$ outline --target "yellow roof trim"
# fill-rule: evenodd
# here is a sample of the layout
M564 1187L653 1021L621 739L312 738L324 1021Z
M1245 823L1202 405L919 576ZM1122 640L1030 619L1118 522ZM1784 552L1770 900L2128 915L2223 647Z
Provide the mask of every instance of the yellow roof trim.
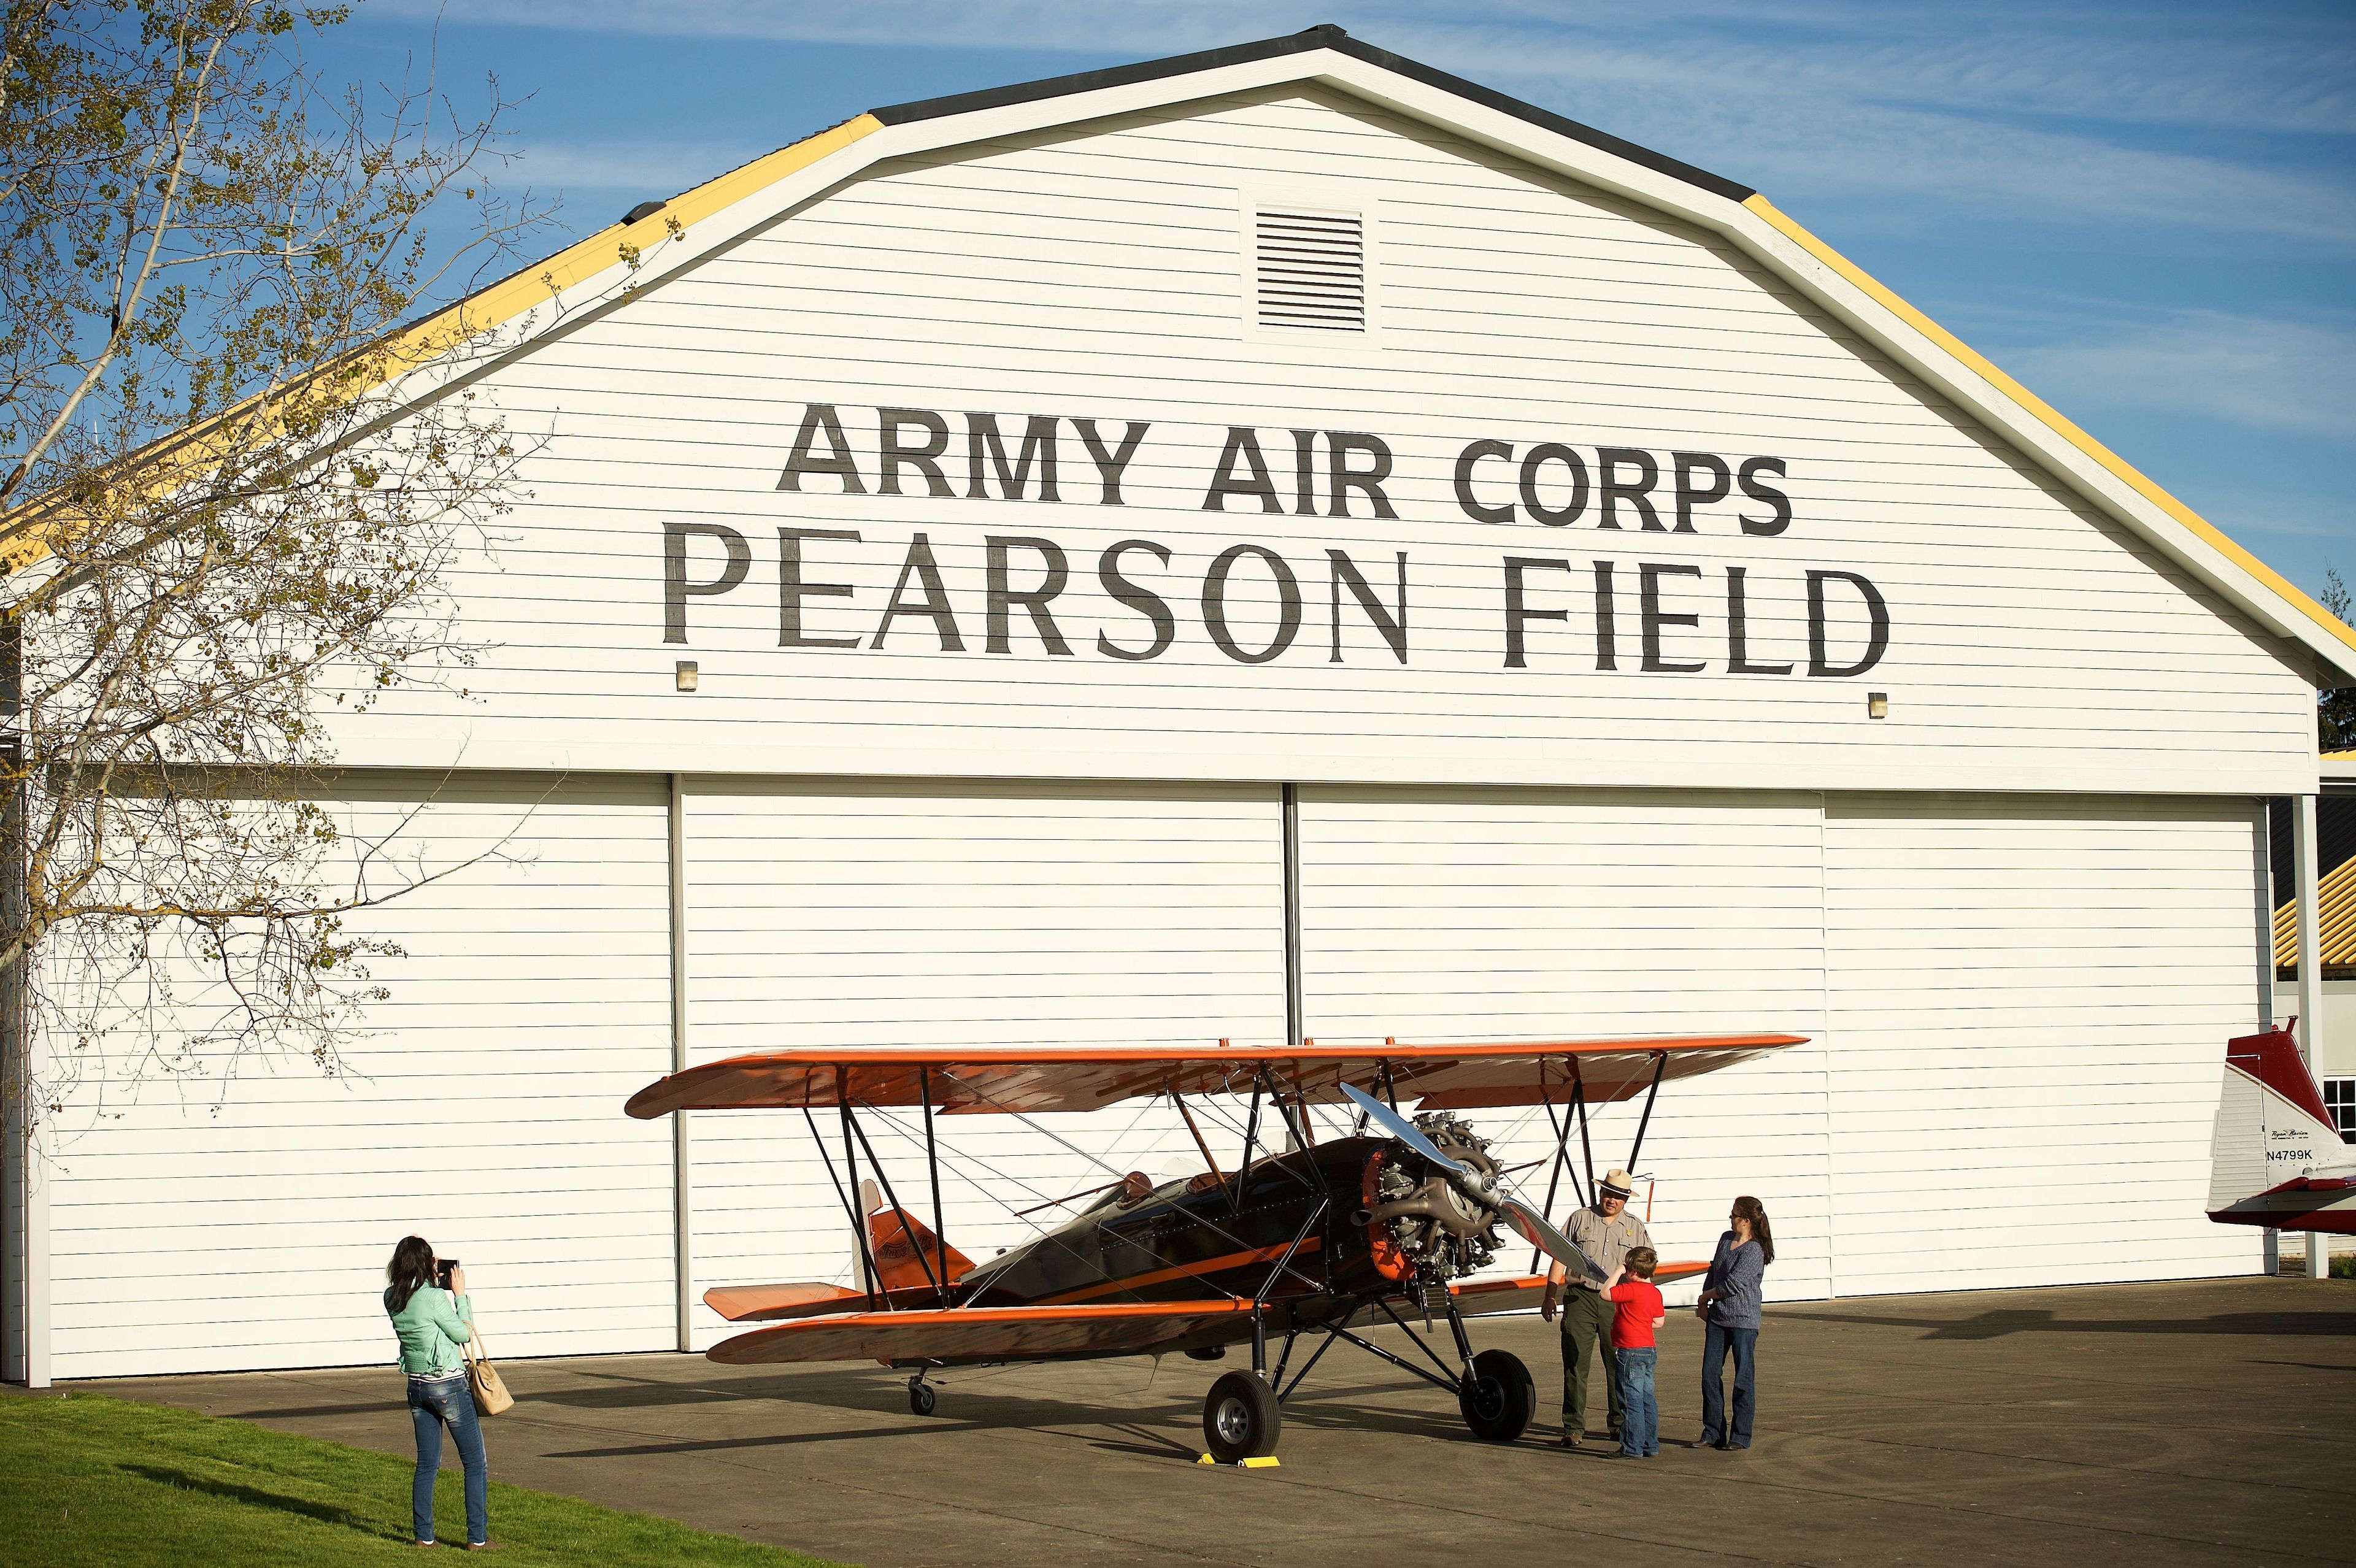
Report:
M533 267L524 269L477 294L444 309L405 332L393 347L429 347L436 330L457 324L467 336L501 325L571 287L622 261L625 248L648 249L664 239L671 223L687 228L884 127L872 113L863 113L688 190L637 223L619 222L578 241Z
M2214 526L2208 522L1970 347L1774 207L1764 196L1754 194L1742 204L1910 325L1970 368L2019 406L2305 614L2351 651L2356 654L2356 633Z
M683 229L884 128L873 113L863 113L690 189L638 222L612 225L313 373L316 377L367 359L367 380L349 395L360 396L474 336L496 329L559 295L562 291L624 262L630 249L648 250L666 238L674 223ZM0 521L0 571L14 572L44 559L58 515L54 506L36 496ZM263 401L254 397L189 429L172 432L123 460L127 469L184 452L187 463L201 464L222 430ZM168 475L150 482L168 485Z

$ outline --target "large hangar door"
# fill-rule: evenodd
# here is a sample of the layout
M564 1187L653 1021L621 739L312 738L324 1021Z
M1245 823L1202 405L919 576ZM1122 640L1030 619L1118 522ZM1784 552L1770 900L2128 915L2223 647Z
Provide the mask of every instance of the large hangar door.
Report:
M2244 801L1944 795L1834 797L1827 810L1827 879L1833 1000L1837 1282L1845 1294L2201 1275L2255 1267L2260 1233L2205 1219L2209 1144L2225 1042L2259 1020L2264 830L2256 805Z
M345 774L323 800L347 833L333 885L348 894L357 856L369 854L373 891L431 875L441 880L346 919L348 932L397 943L402 955L367 961L390 996L368 1008L331 1075L312 1061L222 1048L180 1061L189 1030L221 1018L223 998L199 964L166 964L173 1005L119 974L105 991L53 955L50 982L112 1032L80 1050L51 1035L53 1081L62 1094L49 1211L56 1378L389 1362L395 1349L379 1297L393 1245L412 1230L465 1264L488 1334L502 1353L530 1356L655 1349L673 1340L669 1136L622 1114L626 1096L669 1068L666 800L655 782L385 772Z
M1135 1044L1200 1048L1222 1039L1273 1044L1284 1032L1282 819L1275 788L792 782L694 780L685 798L691 1056L697 1061L781 1046ZM802 1117L790 1112L691 1113L690 1193L693 1344L702 1349L730 1330L700 1299L711 1285L805 1279L849 1282L852 1242ZM1165 1109L1119 1105L1097 1115L1041 1117L1036 1128L1002 1115L959 1116L946 1126L948 1239L977 1258L1033 1231L1006 1212L1103 1182L1104 1169L1200 1169L1199 1157ZM905 1203L919 1203L924 1172L916 1115L880 1113L862 1120ZM839 1163L841 1123L819 1122ZM1033 1216L1050 1226L1069 1211Z
M1784 1298L1823 1296L1827 1288L1821 816L1816 797L1639 792L1301 788L1299 804L1305 1032L1321 1040L1544 1040L1775 1029L1811 1036L1811 1045L1664 1090L1638 1168L1661 1179L1650 1195L1654 1235L1667 1257L1708 1257L1734 1195L1757 1194L1773 1217L1779 1254L1770 1290ZM1542 1110L1476 1113L1478 1130L1511 1129L1515 1160L1551 1152ZM1637 1108L1622 1104L1597 1119L1593 1140L1598 1169L1628 1157ZM1523 1247L1505 1253L1518 1270L1530 1261Z

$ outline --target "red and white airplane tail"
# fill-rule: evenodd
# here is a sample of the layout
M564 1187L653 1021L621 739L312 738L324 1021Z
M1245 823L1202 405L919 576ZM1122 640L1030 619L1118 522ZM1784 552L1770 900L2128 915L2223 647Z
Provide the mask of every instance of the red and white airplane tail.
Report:
M2356 1147L2343 1142L2293 1039L2294 1019L2287 1027L2229 1041L2221 1098L2212 1137L2212 1172L2208 1209L2211 1221L2306 1232L2356 1233Z

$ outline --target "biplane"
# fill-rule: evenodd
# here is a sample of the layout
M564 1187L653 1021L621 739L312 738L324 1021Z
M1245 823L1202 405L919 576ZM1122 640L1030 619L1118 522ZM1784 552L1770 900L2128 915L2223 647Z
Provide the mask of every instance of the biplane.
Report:
M1510 1351L1473 1349L1466 1318L1533 1305L1547 1282L1542 1257L1596 1279L1601 1273L1548 1219L1565 1182L1581 1203L1595 1189L1590 1114L1641 1095L1644 1102L1626 1165L1635 1169L1661 1086L1802 1042L1804 1036L1751 1034L1672 1040L1504 1044L1237 1047L1176 1052L1141 1048L790 1050L725 1059L680 1072L641 1090L626 1104L636 1118L693 1110L776 1108L801 1112L856 1239L856 1285L798 1283L713 1287L703 1299L730 1322L757 1325L706 1352L726 1364L870 1360L907 1371L911 1410L929 1415L938 1398L929 1374L943 1368L1169 1352L1213 1361L1248 1342L1251 1364L1220 1375L1206 1394L1202 1425L1210 1456L1226 1463L1271 1454L1284 1405L1333 1345L1345 1342L1455 1395L1467 1427L1482 1439L1515 1441L1537 1406L1533 1377ZM1132 1171L1087 1194L1081 1212L979 1263L947 1242L941 1207L941 1124L950 1117L1092 1111L1144 1097L1165 1097L1194 1138L1205 1168L1162 1183ZM1542 1107L1554 1142L1543 1204L1526 1202L1462 1112ZM867 1129L884 1111L920 1113L925 1187L902 1188L879 1161ZM1211 1103L1244 1129L1240 1153L1223 1168L1202 1128ZM1505 1247L1501 1222L1532 1247L1529 1274L1481 1277ZM1405 1332L1410 1355L1397 1354L1359 1332L1386 1323ZM840 1168L820 1130L820 1114L840 1126ZM1321 1140L1312 1108L1341 1111ZM1445 1318L1451 1355L1434 1346L1435 1318ZM1700 1272L1695 1264L1665 1267L1656 1279Z

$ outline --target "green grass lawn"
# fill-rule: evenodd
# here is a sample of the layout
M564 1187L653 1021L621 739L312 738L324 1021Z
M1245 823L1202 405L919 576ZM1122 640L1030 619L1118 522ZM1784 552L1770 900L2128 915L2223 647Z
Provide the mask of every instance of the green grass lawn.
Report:
M11 1564L335 1564L421 1560L411 1541L409 1509L412 1460L271 1431L248 1424L83 1393L0 1398L0 1561ZM819 1559L692 1530L665 1519L621 1512L494 1482L488 1498L493 1538L503 1549L492 1561L629 1568L633 1565L706 1564L749 1568L828 1568ZM460 1475L445 1468L437 1492L437 1534L447 1549L466 1540Z

